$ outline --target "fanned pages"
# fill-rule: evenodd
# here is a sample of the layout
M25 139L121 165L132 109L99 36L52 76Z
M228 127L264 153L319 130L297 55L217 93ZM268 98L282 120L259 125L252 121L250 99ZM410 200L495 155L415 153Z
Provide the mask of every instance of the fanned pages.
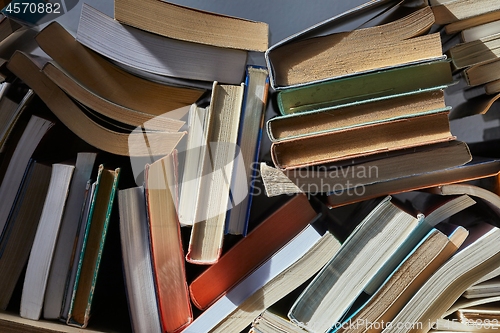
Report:
M162 333L161 328L155 291L149 244L149 231L146 208L145 196L143 187L135 187L118 191L118 198L120 218L120 235L122 248L124 273L127 291L127 296L132 325L134 332L141 332Z
M204 176L200 188L196 217L196 222L193 226L187 256L189 262L200 264L213 264L218 260L222 247L224 232L224 225L226 218L226 210L232 206L229 200L230 189L236 150L238 132L243 94L243 85L222 85L214 82L210 107L211 119L208 130L209 130L207 145L209 152L209 158L205 159L203 169Z
M191 322L193 318L186 280L184 257L180 234L180 226L178 221L176 209L177 203L177 161L176 150L174 152L146 166L145 176L146 188L146 195L149 223L149 235L151 243L152 261L160 319L165 332L179 332Z
M33 244L30 255L24 281L21 303L20 315L25 318L36 320L40 318L51 264L62 217L72 175L75 167L70 165L58 164L54 164L52 167L51 179Z
M236 84L242 82L247 55L247 51L223 48L171 39L134 28L123 25L86 4L83 5L76 37L78 41L96 52L124 65L150 73L188 79L210 81L218 81L231 84Z

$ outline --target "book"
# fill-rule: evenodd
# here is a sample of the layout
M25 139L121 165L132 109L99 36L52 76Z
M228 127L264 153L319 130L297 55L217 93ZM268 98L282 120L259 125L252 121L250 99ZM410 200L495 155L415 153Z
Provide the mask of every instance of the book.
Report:
M188 119L188 126L189 126L186 145L185 156L185 162L182 168L182 186L180 189L178 211L178 218L182 226L191 226L198 221L196 215L198 209L199 197L199 192L203 177L203 167L205 159L208 158L207 144L208 140L208 127L211 121L211 111L210 107L200 107L193 103L190 109Z
M269 83L268 72L267 68L248 65L245 83L245 89L237 144L240 150L241 158L236 159L233 174L231 196L233 203L233 207L230 211L225 226L225 234L246 235L248 230L248 225L254 188L253 183L256 176L256 166L258 163L266 108L267 104ZM240 176L239 173L244 173L246 180Z
M493 81L500 79L496 73L499 67L500 69L500 61L499 57L494 59L483 63L476 64L464 70L464 75L468 84L471 86L474 86L487 83Z
M484 24L496 21L500 19L500 10L494 11L475 16L457 21L445 25L445 32L450 35L456 33L458 33L469 28L475 27Z
M471 286L464 292L462 296L469 299L476 298L480 298L500 296L500 277L494 278Z
M129 0L119 0L114 2L114 16L117 21L153 33L174 39L226 48L230 48L264 52L268 47L268 23L251 21L239 18L227 16L178 5L170 2L154 0L147 0L140 3Z
M66 93L62 90L43 73L37 63L31 57L17 50L11 58L7 66L12 72L30 86L39 97L64 125L79 137L89 144L104 151L123 156L142 156L159 155L169 153L178 143L184 135L184 132L170 132L146 131L147 143L140 127L130 133L119 132L100 125L86 115L75 102L68 97Z
M339 250L340 244L328 231L322 236L313 226L309 225L251 274L228 292L225 296L217 301L200 315L191 325L186 328L185 333L197 333L201 331L228 332L235 332L240 331L250 324L255 317L266 308L303 283L315 273Z
M400 19L383 25L290 42L269 49L266 53L268 63L272 69L271 74L271 81L274 88L285 88L317 82L328 79L341 77L401 65L442 58L441 40L439 34L421 35L427 32L434 22L434 17L430 7L425 7L410 14Z
M168 38L131 27L123 25L86 4L83 4L76 37L77 41L98 53L118 63L147 72L160 75L187 79L209 81L218 81L229 84L238 84L242 82L247 58L247 51L217 47ZM119 43L116 42L119 37Z
M120 172L119 168L112 170L107 169L101 164L98 169L97 182L90 207L90 211L87 220L83 222L86 224L81 252L76 254L79 258L75 283L72 292L71 301L67 321L68 325L85 328L88 324L92 302L96 286L97 279L101 258L110 218L112 212L114 199L118 184Z
M430 4L435 17L436 23L442 25L466 19L500 10L500 7L497 2L488 0L474 3L474 2L463 0L429 0L429 4ZM481 6L478 6L479 2Z
M277 104L282 115L292 114L300 112L317 111L332 108L337 106L355 104L394 95L436 87L445 87L453 82L450 64L448 60L438 60L381 70L317 83L304 86L280 90L277 96Z
M291 198L257 226L244 238L238 242L220 258L218 262L209 267L189 284L191 299L194 305L202 310L206 309L218 299L227 294L231 288L262 264L267 258L275 253L300 232L306 226L318 216L309 203L305 195L298 195ZM286 229L282 227L283 221L287 221Z
M151 254L149 246L149 232L144 189L143 187L134 187L118 191L118 197L120 221L120 232L121 246L123 258L123 267L127 289L127 296L129 305L129 309L132 325L135 332L154 332L158 333L162 332L157 303L153 275L153 269L151 263Z
M176 209L178 197L177 190L177 161L176 150L174 152L146 166L145 174L147 211L148 215L150 244L152 262L160 320L164 331L169 332L179 332L192 322L193 316L190 302L185 270L184 254L181 240L180 229Z
M25 318L36 320L40 319L46 287L58 235L72 175L75 167L73 165L57 164L53 164L52 167L50 182L30 254L23 285L20 311L20 315Z
M452 62L454 69L458 70L498 58L499 54L497 50L500 44L500 34L495 34L465 43L458 44L450 48L447 53L452 60Z
M431 172L435 172L467 163L472 160L467 144L455 140L442 144L425 145L420 147L399 150L389 153L380 153L368 158L353 160L342 163L320 166L308 172L298 169L282 171L262 163L260 167L260 173L265 189L266 195L270 197L284 194L305 193L330 193L343 187L345 189L396 180L408 176Z
M36 35L35 39L38 45L54 61L48 61L43 67L44 73L63 90L81 103L103 115L127 124L138 126L145 122L148 127L160 130L178 131L183 124L180 120L173 119L168 115L169 111L189 106L200 98L204 91L199 89L169 86L140 78L121 69L76 41L72 35L56 22L52 22ZM121 88L117 91L117 86Z
M199 201L196 214L196 222L193 226L186 257L187 261L196 264L212 264L217 261L221 253L227 209L233 207L229 200L230 189L235 157L244 88L243 85L225 85L214 82L209 113L212 115L208 129L207 143L209 151L209 158L205 159L203 168L205 176L202 180L199 191Z
M475 283L477 284L483 282L487 280L489 280L498 276L500 276L500 267L496 269L489 274L484 276Z
M22 181L25 169L34 151L39 143L47 132L54 124L54 122L32 115L22 135L10 160L4 177L0 186L0 196L3 200L0 200L0 241L3 236L4 229L6 225L9 213L14 202L17 192Z
M459 309L449 317L456 319L463 324L468 326L472 326L481 327L485 329L495 330L500 329L500 324L499 320L500 316L500 304L497 302L493 303L475 306L467 308Z
M339 322L333 326L335 332L382 332L383 323L390 322L411 297L430 276L447 260L454 254L465 240L468 234L467 230L462 227L454 228L448 236L437 229L432 229L399 265L370 299L349 317L345 321Z
M2 13L1 15L0 13L0 42L5 40L6 38L10 36L15 32L24 27L23 26L23 25L16 21L6 16Z
M266 124L267 132L269 137L272 142L278 142L303 138L313 135L318 135L331 132L337 130L342 130L399 119L410 118L414 116L449 111L452 107L445 107L444 90L438 89L439 90L428 91L403 94L390 98L378 100L374 100L366 103L343 106L338 106L328 109L296 113L289 115L274 117L268 120Z
M339 251L324 267L299 296L288 312L288 316L292 322L312 332L325 332L336 322L340 319L345 312L378 272L403 243L411 233L423 221L423 215L414 216L408 212L390 197L385 197L356 228L342 245Z
M329 132L324 134L312 135L304 138L279 142L271 144L271 156L276 167L283 170L339 161L358 157L371 155L377 153L441 142L450 141L454 139L449 130L448 111L427 115L415 116L408 119L401 119L370 124L357 128L347 128Z
M67 274L70 268L71 256L80 220L81 211L84 204L86 183L90 179L97 153L78 153L76 158L75 169L73 174L65 209L63 215L47 283L43 309L43 317L46 319L55 319L59 318L61 311L65 289Z
M466 29L462 30L460 34L462 42L466 43L471 41L478 40L490 36L500 33L500 30L498 26L498 22L494 21Z
M266 310L253 320L251 328L248 333L298 333L302 333L305 331L297 326L291 323L288 319L276 314L269 310Z
M1 253L0 262L0 310L5 311L13 293L16 283L19 279L28 260L31 247L33 243L45 200L50 181L51 167L52 166L34 162L29 164L22 187L19 192L20 196L16 201L15 206L7 224L6 235L2 240L0 244Z
M493 263L498 262L500 255L498 250L490 245L498 241L500 236L500 229L486 223L481 223L472 227L467 227L469 235L460 249L429 278L401 310L383 332L395 332L400 324L409 323L411 327L410 332L427 332L435 321L457 300L467 287L481 276L490 272L494 268Z
M472 161L464 165L427 173L421 173L396 179L364 186L364 185L347 189L343 188L337 191L328 194L327 203L330 207L336 207L389 194L393 194L434 187L441 185L467 181L471 180L484 178L496 175L498 172L498 161L490 159L474 158Z
M443 318L447 317L451 314L460 309L484 304L496 302L500 301L500 296L491 296L493 297L476 298L468 299L464 297L460 297L443 315Z
M500 92L500 79L484 84L485 93L491 95L496 94Z

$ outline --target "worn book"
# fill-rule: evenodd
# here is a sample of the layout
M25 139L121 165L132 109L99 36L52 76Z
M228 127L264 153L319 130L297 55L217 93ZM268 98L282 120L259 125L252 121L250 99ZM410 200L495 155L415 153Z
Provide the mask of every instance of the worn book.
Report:
M500 58L494 58L494 59L481 63L471 66L464 70L464 75L469 86L475 86L488 83L500 79L500 75L497 74L500 67Z
M485 304L457 310L457 311L450 316L450 318L455 319L465 325L479 327L484 329L488 329L492 331L500 329L500 302Z
M145 195L143 187L134 187L118 191L118 198L120 221L120 234L123 263L124 277L127 290L127 296L132 326L135 332L143 332L160 333L162 332L155 290L153 270L151 262L151 256L149 236L149 229L146 208Z
M271 156L276 167L283 170L292 169L308 166L335 162L348 159L371 155L378 153L442 142L450 141L455 138L450 132L449 128L448 111L438 113L416 116L405 119L398 119L352 128L347 128L309 136L302 138L275 143L271 144Z
M304 333L305 331L301 328L297 326L292 323L286 318L275 313L268 309L267 309L253 320L251 328L248 333Z
M289 200L256 227L244 238L237 243L221 257L217 263L213 264L191 282L189 286L191 299L196 306L202 310L207 308L217 300L229 292L233 286L243 279L294 237L306 226L316 218L316 213L309 203L305 195L297 195ZM287 221L286 228L283 228L283 221Z
M499 48L500 46L500 33L463 43L458 44L450 48L447 52L452 61L455 70L461 69L485 62L498 58L500 54Z
M27 168L17 200L7 223L5 236L0 243L1 252L0 263L0 310L5 311L12 295L17 282L21 276L23 269L26 265L35 236L49 186L51 173L51 165L46 165L33 161Z
M387 23L383 25L295 41L273 46L266 53L267 60L271 71L271 81L274 88L287 88L293 86L306 84L400 65L435 59L443 58L441 42L439 34L424 35L430 28L434 22L434 15L429 7L423 7L398 20Z
M229 48L263 52L267 50L269 37L268 24L263 22L257 22L186 7L165 1L155 0L147 0L139 2L131 0L116 0L114 4L114 18L120 22L153 33L174 39L182 40L190 42L215 46L223 48Z
M10 160L4 177L0 186L0 211L0 241L3 237L4 229L8 219L11 208L15 201L16 195L23 179L24 172L33 153L44 136L55 123L37 116L32 115L20 139L17 144L14 152Z
M174 149L174 152L146 166L145 175L145 184L151 255L159 314L163 330L167 332L178 332L190 324L193 318L186 278L184 255L176 209L178 202L177 186L178 168L177 154Z
M132 27L123 25L95 9L87 4L83 4L76 37L77 41L98 53L120 64L153 74L194 80L215 81L231 84L239 84L243 79L247 58L247 51L212 46L169 38L148 32ZM153 1L160 3L158 0Z
M464 297L460 297L442 316L444 318L448 316L458 310L464 308L468 308L474 306L490 303L499 302L500 300L500 296L494 296L490 297L478 298L468 299Z
M342 188L346 189L391 181L414 175L444 170L470 162L472 158L466 143L454 140L449 142L399 150L387 153L383 152L370 157L350 160L343 162L324 165L307 171L300 169L282 171L261 162L260 173L268 197L285 194L304 193L312 192L317 193L328 193ZM416 159L420 163L415 163Z
M275 117L268 120L266 124L267 133L272 142L278 142L303 138L314 135L324 134L338 130L350 129L397 119L410 118L419 115L438 113L452 109L445 104L444 91L438 88L428 91L424 90L396 95L386 99L377 99L366 103L335 107L322 110L310 111Z
M70 266L75 237L79 226L81 211L84 205L86 184L91 177L97 153L83 153L78 153L76 160L75 168L70 186L66 205L60 227L58 238L54 252L46 289L43 312L43 317L47 319L56 319L60 317L64 294L67 276Z
M491 279L474 285L470 287L464 292L462 296L469 299L478 298L495 297L500 296L500 277L496 277Z
M249 65L246 73L245 86L237 144L240 150L241 158L236 159L234 169L232 182L232 199L235 205L228 213L228 217L226 221L225 230L225 234L241 234L245 236L247 234L252 200L254 193L254 182L256 175L262 139L264 122L268 97L269 81L267 68ZM241 177L240 173L244 173L246 177Z
M446 24L466 19L500 10L500 4L493 0L472 1L462 0L428 0L429 3L435 16L436 24Z
M62 218L74 169L74 165L59 164L53 164L52 169L50 182L34 240L32 245L23 286L21 302L20 315L25 318L38 320L42 314L42 310L46 288L48 278Z
M443 88L453 83L453 79L450 64L448 60L433 61L398 67L327 81L280 91L277 96L277 102L281 115L312 111L319 111L343 105L360 104L375 99L388 98L394 95L440 87Z
M233 288L224 296L202 313L184 332L189 333L196 333L208 331L213 332L239 332L249 325L257 315L295 289L310 278L324 266L329 259L336 254L340 247L340 243L329 231L323 234L315 229L312 225L307 225L300 233L273 255L257 269Z
M91 313L91 307L96 285L101 260L109 223L113 208L113 204L118 185L120 173L120 168L112 169L107 169L101 164L98 170L97 183L90 207L88 218L84 223L86 224L81 252L76 254L79 258L75 283L73 288L70 306L67 321L68 325L85 328L88 324Z
M461 32L463 30L474 27L484 24L494 22L500 19L500 10L496 10L489 12L485 13L468 18L456 21L445 25L445 32L448 34L452 34Z
M42 50L53 59L43 66L44 73L63 90L76 100L105 116L123 123L138 126L142 124L154 129L168 131L178 131L183 124L180 120L169 117L169 111L173 111L190 105L198 100L204 91L199 89L169 86L140 78L121 69L86 47L77 42L72 35L56 22L52 22L35 36L35 40ZM120 87L119 91L115 90L118 85Z
M97 148L116 155L133 156L146 156L167 154L177 145L185 133L180 132L146 131L146 138L140 126L131 133L124 133L123 130L111 129L96 122L85 113L70 97L42 72L40 66L45 60L37 63L35 59L20 51L16 51L8 63L8 69L30 86L40 98L62 123L66 126L76 135L89 144Z
M186 256L188 262L199 264L211 264L216 263L221 254L227 210L233 206L229 199L235 158L237 152L236 148L244 89L244 85L224 85L214 81L209 112L212 114L208 128L207 147L210 157L205 159L203 167L203 174L208 176L204 176L200 184L199 195L196 217L196 222L193 226L189 243L188 252Z

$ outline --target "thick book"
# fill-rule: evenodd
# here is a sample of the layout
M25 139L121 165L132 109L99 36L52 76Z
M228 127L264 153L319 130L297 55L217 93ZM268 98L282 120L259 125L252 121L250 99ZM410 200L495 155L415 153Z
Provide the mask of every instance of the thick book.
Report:
M71 179L75 168L73 165L57 164L53 164L50 182L34 240L31 250L25 275L22 293L20 312L21 316L29 319L38 320L42 313L43 302L44 298L52 260L67 198Z
M237 143L240 150L241 158L236 159L233 174L233 183L231 187L231 195L233 203L233 208L229 211L229 215L225 226L225 233L246 235L248 230L248 225L252 200L254 193L254 180L256 176L257 168L259 157L265 114L267 104L269 83L268 72L267 68L249 65L247 68L245 83L245 89L242 107L239 132ZM246 177L241 177L240 173L244 173Z
M42 50L53 60L46 63L43 67L44 73L64 91L84 105L105 116L130 125L138 126L143 123L150 128L166 131L178 131L183 124L180 120L169 118L168 112L188 106L198 100L204 91L200 89L187 88L170 86L139 78L121 69L86 47L77 42L72 35L56 22L52 22L35 36L35 40ZM119 86L119 90L115 89Z
M436 23L441 25L467 19L500 10L500 4L493 0L472 1L464 0L429 0L429 4L431 7L435 17Z
M297 195L289 200L263 221L221 257L218 262L210 266L190 283L189 288L192 302L200 309L206 309L218 299L228 293L231 288L253 271L300 232L306 226L315 219L317 215L309 203L305 195ZM286 221L286 227L283 227L283 221Z
M320 166L307 172L300 169L282 171L262 163L260 167L260 173L268 197L285 194L304 193L312 192L317 193L329 193L341 188L345 189L376 184L399 179L408 176L439 171L458 166L470 162L472 158L467 144L456 140L442 144L427 145L419 147L399 150L389 153L382 153L363 159L352 160L342 163Z
M123 25L93 8L87 4L83 4L76 37L79 42L96 52L120 64L150 73L166 76L196 80L211 81L218 81L230 84L237 84L242 82L247 58L247 51L217 47L168 38L132 27Z
M468 299L464 297L460 297L442 316L444 318L455 312L460 309L465 308L491 303L496 302L500 302L500 296L494 296L490 297L478 298Z
M89 144L99 149L113 154L127 156L146 156L167 154L175 147L184 135L184 132L169 132L147 131L144 134L140 126L130 133L124 133L123 129L117 130L102 126L91 118L61 89L43 73L35 59L20 51L16 51L8 63L7 67L30 87L65 126L69 128L73 133Z
M14 152L10 160L6 171L0 186L0 211L0 241L3 237L3 234L11 208L14 203L17 193L23 178L24 172L33 153L40 142L49 129L55 124L50 121L36 116L32 116L29 121L20 139L17 144Z
M134 187L118 191L118 198L120 221L120 234L123 263L124 278L127 290L127 297L129 305L129 311L134 332L142 332L161 333L162 331L156 299L156 294L153 275L153 269L151 263L151 257L149 235L149 229L146 208L145 195L143 187Z
M277 104L282 115L311 111L319 111L341 105L356 104L378 98L382 98L407 92L423 90L435 87L445 87L453 82L450 64L448 60L438 60L393 68L321 82L309 85L282 90L277 94Z
M494 34L496 35L487 36L479 39L464 43L460 43L450 48L447 52L452 61L453 66L455 70L461 69L485 62L498 58L500 54L499 48L500 44L500 34Z
M408 323L412 326L409 332L427 332L430 328L475 280L493 270L500 257L499 248L490 245L500 242L500 229L484 222L468 228L469 235L461 248L430 277L408 302L392 321L383 331L384 333L399 332L398 326Z
M221 255L227 209L233 207L229 200L231 182L236 154L236 148L244 88L243 84L239 85L225 85L214 82L209 113L213 114L208 127L207 147L210 157L205 159L203 167L204 176L200 185L196 221L192 229L186 258L189 262L197 264L214 264Z
M282 89L294 86L308 84L334 78L357 74L385 68L442 58L442 48L439 34L424 35L430 28L434 22L434 17L430 7L424 7L398 20L378 26L295 41L272 47L266 53L268 63L271 69L271 80L273 87Z
M165 332L178 332L190 324L193 318L186 277L184 255L180 232L180 227L176 210L178 202L177 186L178 168L177 155L175 149L174 152L146 166L145 175L147 211L148 215L151 256L160 319Z
M71 301L67 321L68 325L85 328L88 324L98 273L111 214L112 214L113 204L118 184L120 172L119 168L113 170L105 169L103 165L100 165L98 170L97 183L92 201L90 205L90 211L87 220L84 222L86 225L81 252L77 254L79 259L78 264L75 283L72 293Z
M63 300L67 275L70 267L72 250L74 245L74 241L79 225L81 212L85 199L85 192L87 181L90 179L97 153L82 153L77 154L74 172L70 186L66 205L61 223L56 247L54 251L53 258L48 279L44 302L43 317L47 319L56 319L60 316Z
M434 187L441 185L449 184L484 178L497 175L500 165L500 161L492 159L474 158L471 162L460 166L429 172L419 173L383 182L360 186L352 188L342 189L328 194L327 202L330 207L335 207L378 197L382 195L393 194Z
M500 296L500 277L495 277L495 278L476 284L470 287L464 292L462 296L469 299L477 298L481 298L492 297Z
M333 235L327 232L322 236L312 225L309 225L294 238L272 256L255 271L233 288L229 292L201 314L191 325L186 328L185 333L197 333L206 331L217 332L237 332L242 330L251 323L254 318L266 308L270 306L313 276L340 248L340 243Z
M494 58L494 59L481 63L471 66L464 70L464 75L466 79L468 85L475 86L488 83L500 79L498 72L500 68L500 58Z
M31 248L34 240L50 181L51 170L51 166L33 162L28 167L22 187L19 192L20 196L16 201L15 206L7 224L6 234L0 243L1 254L0 259L0 310L5 311L17 283L28 260Z
M344 321L336 323L332 328L334 332L340 333L355 332L381 332L384 324L390 322L406 303L427 279L447 260L454 254L465 240L468 234L467 230L462 227L456 227L447 235L437 229L432 229L399 265L370 299Z
M263 22L257 22L186 7L165 1L153 0L146 0L139 2L131 0L116 0L114 4L114 18L120 22L153 33L174 39L182 40L190 42L215 46L223 48L229 48L263 52L267 50L269 37L268 24Z
M266 124L267 133L272 142L278 142L303 138L314 135L320 135L335 131L362 127L362 126L400 119L411 118L415 116L442 112L452 110L445 105L444 91L441 87L427 91L423 90L391 96L392 98L376 99L366 103L337 106L329 109L295 113L288 115L275 117L268 120Z
M347 128L297 139L279 142L271 144L271 156L274 163L277 168L284 170L340 161L365 156L372 155L376 153L420 146L453 140L454 136L450 133L448 115L447 111L437 113L417 116L409 118L393 120L351 128Z

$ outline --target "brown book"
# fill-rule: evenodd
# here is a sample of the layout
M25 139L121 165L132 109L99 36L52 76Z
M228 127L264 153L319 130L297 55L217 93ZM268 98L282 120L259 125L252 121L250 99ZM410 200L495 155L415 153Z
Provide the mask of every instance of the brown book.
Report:
M132 0L118 0L114 2L115 7L114 16L120 22L147 31L170 38L221 47L265 52L268 47L268 24L261 22L256 22L186 7L160 0L144 0L139 2Z
M495 10L497 11L490 12L476 16L454 22L446 25L445 28L445 32L448 34L452 34L457 33L469 28L496 21L500 19L500 10ZM475 7L480 7L479 5Z
M429 0L429 3L435 16L436 24L446 24L475 17L481 15L490 13L500 9L500 2L493 0L480 0L476 1L464 0Z
M2 41L18 30L23 27L22 25L15 21L9 18L2 14L0 14L0 41ZM5 7L0 4L0 8L4 8Z
M387 323L391 321L413 295L438 268L455 253L465 240L468 234L467 230L462 227L458 227L453 230L449 236L436 229L431 230L422 241L401 263L398 267L370 299L336 331L337 333L358 332L364 332L377 333L383 331L383 323Z
M263 221L244 238L235 245L214 264L197 277L189 286L192 301L199 309L205 309L227 292L242 279L256 268L269 257L299 233L308 223L312 222L317 215L310 205L305 195L297 195L284 204L270 216ZM285 228L282 224L287 223Z
M178 332L191 323L193 318L186 279L184 255L182 247L180 232L180 226L177 216L176 207L178 198L177 191L177 155L175 149L174 152L146 166L145 175L147 208L148 212L152 262L160 317L163 329L167 332Z
M418 116L407 119L394 120L352 128L343 129L319 135L314 135L299 139L273 143L271 147L271 155L275 166L283 170L333 162L400 149L453 140L454 139L449 129L448 112L442 112L434 114Z
M128 156L141 156L160 155L170 153L184 135L184 132L147 132L147 142L140 126L135 132L129 133L118 132L98 124L90 118L63 91L42 72L38 64L28 55L17 50L8 62L8 68L31 88L57 117L66 126L76 135L92 146L114 154Z
M328 35L291 42L269 50L267 55L273 69L275 87L284 87L303 84L389 67L443 57L439 33L417 37L428 31L434 22L434 17L430 8L426 7L410 14L404 18L379 26Z
M456 70L464 68L496 59L500 54L499 48L500 44L500 35L496 34L490 36L464 43L457 44L449 49L447 53L452 60L452 64Z
M469 86L475 86L488 83L500 79L500 58L495 58L495 59L482 63L467 68L464 72L465 77Z
M81 44L57 22L52 22L36 35L35 39L40 48L54 60L46 63L43 69L44 73L64 91L84 105L108 117L130 125L138 126L143 123L150 128L167 131L178 131L184 122L168 118L168 112L188 106L197 101L204 91L200 89L177 87L170 86L139 78L121 69Z

